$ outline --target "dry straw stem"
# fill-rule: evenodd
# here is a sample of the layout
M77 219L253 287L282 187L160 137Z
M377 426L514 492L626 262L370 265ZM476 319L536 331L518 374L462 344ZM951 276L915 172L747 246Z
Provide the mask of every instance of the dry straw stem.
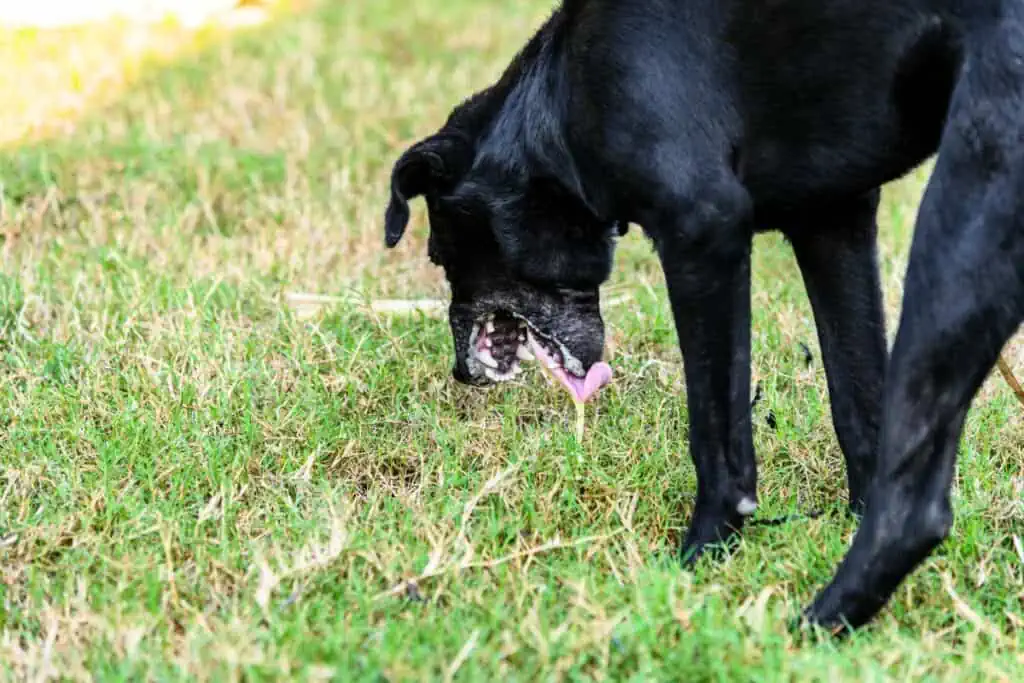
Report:
M513 561L532 557L557 550L581 547L609 540L623 533L623 528L612 533L585 537L570 541L564 541L558 537L539 545L498 558L484 561L455 563L439 568L429 568L413 579L405 580L388 590L375 596L375 600L391 597L410 592L410 588L423 581L450 573L455 573L473 569L491 569ZM467 553L467 559L472 554Z
M579 443L583 442L585 431L585 402L574 400L576 415L576 438Z

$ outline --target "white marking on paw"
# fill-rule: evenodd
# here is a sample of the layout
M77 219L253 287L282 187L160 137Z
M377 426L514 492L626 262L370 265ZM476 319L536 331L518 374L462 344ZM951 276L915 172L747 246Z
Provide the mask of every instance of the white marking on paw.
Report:
M750 516L757 510L757 502L748 497L744 497L737 506L737 513L743 516Z

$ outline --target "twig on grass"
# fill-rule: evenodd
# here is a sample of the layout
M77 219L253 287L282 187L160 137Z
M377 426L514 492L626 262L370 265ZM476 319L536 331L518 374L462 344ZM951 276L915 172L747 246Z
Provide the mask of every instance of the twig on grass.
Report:
M1018 381L1006 360L1003 354L1000 354L997 361L997 366L1006 381L1014 392L1019 401L1024 405L1024 389Z
M434 313L443 312L447 306L443 301L430 299L408 300L402 300L376 300L371 302L369 306L372 311L377 313L400 314L409 314L418 312L429 313Z
M435 299L384 299L368 301L364 301L355 296L334 296L300 292L285 293L285 301L302 317L311 317L319 312L323 308L334 305L343 304L358 304L361 308L377 314L400 315L408 315L416 313L433 314L443 313L446 308L445 302Z

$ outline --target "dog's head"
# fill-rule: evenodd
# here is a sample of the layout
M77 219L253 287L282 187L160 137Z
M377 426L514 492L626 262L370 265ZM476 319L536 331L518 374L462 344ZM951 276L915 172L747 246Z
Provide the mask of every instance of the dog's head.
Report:
M478 386L511 379L519 372L519 360L537 356L577 397L590 393L583 385L589 369L601 360L604 344L604 327L599 304L599 287L610 275L615 237L623 232L618 223L599 220L585 202L554 177L536 177L522 168L477 157L474 138L449 126L414 145L399 158L392 171L391 200L386 213L386 246L398 245L409 219L409 199L424 196L430 220L429 258L444 269L451 291L449 315L455 350L454 377L461 382Z

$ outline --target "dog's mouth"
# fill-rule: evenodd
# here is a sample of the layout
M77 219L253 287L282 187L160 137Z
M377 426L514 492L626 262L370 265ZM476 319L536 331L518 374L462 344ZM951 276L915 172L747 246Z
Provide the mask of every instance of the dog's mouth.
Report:
M504 311L497 311L483 316L476 321L471 334L466 361L472 375L483 376L494 382L509 382L522 372L521 361L537 360L579 402L587 401L611 380L611 367L605 362L595 363L589 370L585 370L582 363L570 352L566 345L552 335L541 332L529 321L520 315Z

